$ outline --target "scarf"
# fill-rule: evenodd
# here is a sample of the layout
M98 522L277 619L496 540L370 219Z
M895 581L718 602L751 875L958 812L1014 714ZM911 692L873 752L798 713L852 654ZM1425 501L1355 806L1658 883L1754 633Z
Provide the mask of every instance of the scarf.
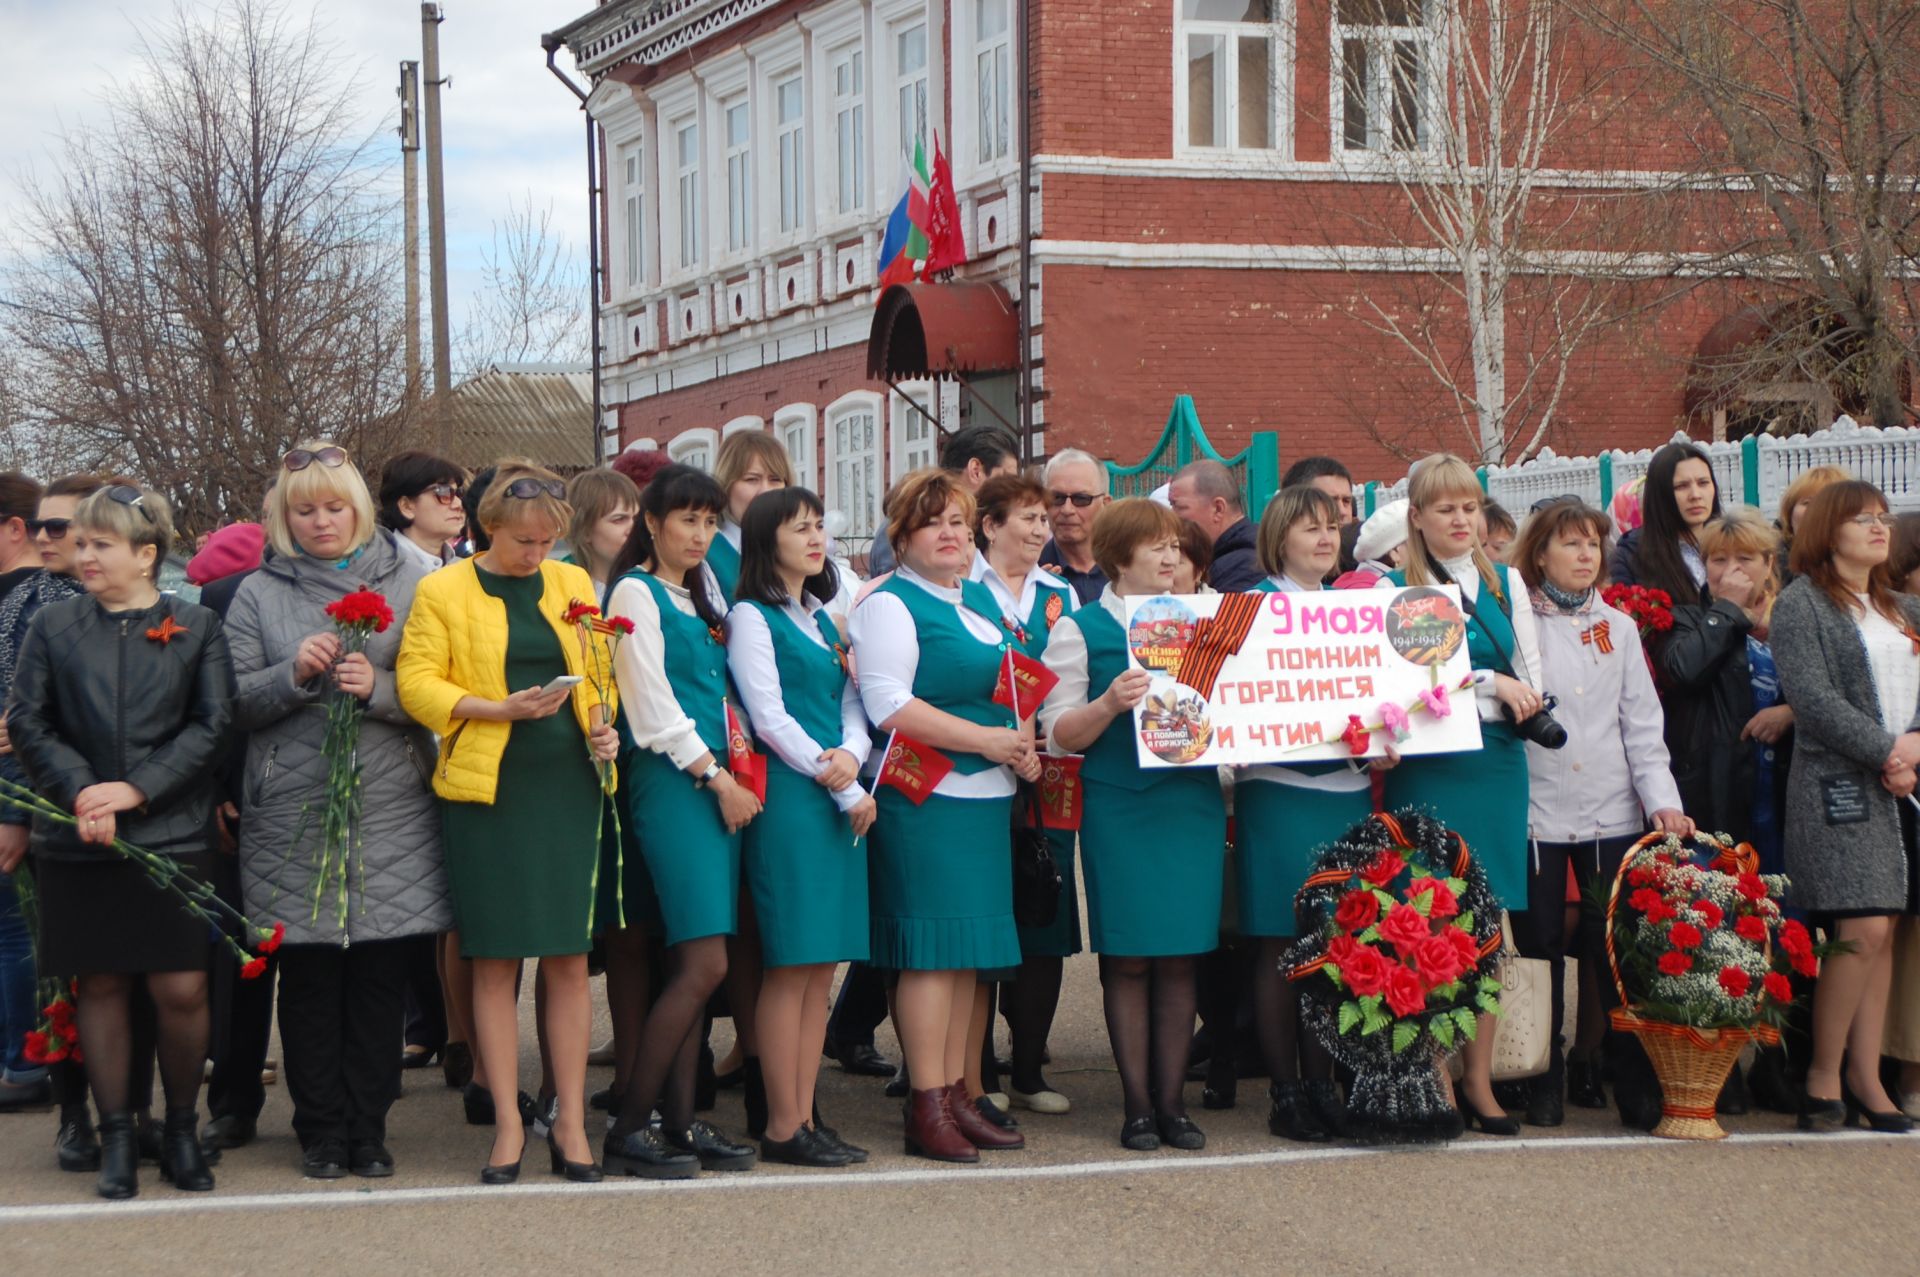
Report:
M1540 588L1540 594L1555 606L1560 613L1571 615L1585 610L1590 604L1594 596L1594 589L1590 586L1586 590L1575 593L1564 591L1553 585L1550 581L1543 579Z

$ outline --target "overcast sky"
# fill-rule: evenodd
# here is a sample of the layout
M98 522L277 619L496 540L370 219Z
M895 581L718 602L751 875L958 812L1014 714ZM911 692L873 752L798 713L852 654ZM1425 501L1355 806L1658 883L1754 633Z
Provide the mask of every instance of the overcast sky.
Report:
M442 97L453 324L457 332L494 223L531 191L536 209L551 204L556 232L564 236L583 271L586 254L584 126L575 100L546 70L539 35L593 8L593 0L443 0L440 34L442 71L454 81ZM166 17L169 0L0 0L0 217L10 220L19 206L18 181L23 169L49 175L59 163L55 134L95 118L102 91L136 72L137 23ZM357 80L366 131L386 126L384 153L398 173L397 102L398 62L420 57L420 5L410 0L288 0L288 17L303 22L311 12L341 57L341 77ZM563 52L558 64L571 74L571 57Z

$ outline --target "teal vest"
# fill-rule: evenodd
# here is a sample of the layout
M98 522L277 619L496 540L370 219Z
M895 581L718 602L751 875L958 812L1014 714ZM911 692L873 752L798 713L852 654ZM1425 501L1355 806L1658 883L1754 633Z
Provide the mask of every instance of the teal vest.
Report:
M824 609L815 612L815 619L828 646L824 648L808 637L783 608L772 607L752 600L742 604L759 610L769 628L785 710L824 751L840 747L843 737L841 702L846 680L840 649L842 638ZM780 761L769 752L771 761Z
M1105 784L1142 792L1189 776L1191 768L1143 769L1138 762L1133 713L1119 714L1085 751L1082 775ZM1129 668L1126 635L1119 622L1101 605L1092 603L1075 614L1088 648L1088 702L1103 694L1112 681Z
M1010 709L992 700L1011 639L989 646L969 632L954 605L895 575L877 588L901 599L914 623L920 650L913 688L914 696L947 713L979 725L1012 729L1018 728ZM1001 613L990 591L981 583L968 579L961 581L962 604L1001 628ZM972 775L996 766L983 755L943 749L960 775Z
M1473 604L1475 613L1468 623L1467 646L1472 669L1488 669L1513 675L1510 659L1515 654L1516 638L1510 617L1511 604L1495 599L1482 580L1479 598ZM1513 588L1512 571L1507 565L1495 564L1504 595L1511 600ZM1395 571L1388 579L1396 586L1406 586L1405 571Z
M1018 623L1023 633L1010 633L1017 650L1034 661L1042 658L1048 642L1052 625L1061 617L1073 613L1076 607L1076 600L1071 590L1063 590L1043 585L1037 588L1034 605L1028 617ZM1049 609L1056 606L1049 602L1055 598L1061 600L1049 619ZM1003 621L1003 628L1009 628Z
M665 671L681 711L694 721L699 737L718 760L728 756L724 711L728 690L725 646L699 617L679 611L668 588L651 574L636 568L620 579L638 580L652 593L659 612L664 645Z
M706 564L713 573L723 596L730 606L735 600L742 563L740 553L724 535L716 531L706 558Z

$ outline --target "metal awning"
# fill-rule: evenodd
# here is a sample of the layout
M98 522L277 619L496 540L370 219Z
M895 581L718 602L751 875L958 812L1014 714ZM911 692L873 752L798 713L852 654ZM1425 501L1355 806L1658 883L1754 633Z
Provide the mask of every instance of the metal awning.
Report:
M889 287L878 302L871 325L868 349L868 375L890 383L905 379L956 377L964 381L969 374L1011 371L1019 367L1019 321L1014 303L999 285L985 282L897 284Z

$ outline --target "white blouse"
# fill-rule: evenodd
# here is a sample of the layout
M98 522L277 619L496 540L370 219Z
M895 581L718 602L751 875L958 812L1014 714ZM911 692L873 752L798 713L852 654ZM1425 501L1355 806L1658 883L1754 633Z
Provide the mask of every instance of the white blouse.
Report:
M742 543L742 530L740 525L723 515L718 530L719 534L726 539L729 544L736 552L740 551Z
M1543 677L1536 622L1528 592L1519 582L1518 572L1510 572L1508 597L1516 650L1507 653L1514 666L1513 676L1540 692ZM1471 553L1454 559L1440 561L1440 565L1460 588L1464 598L1478 604L1483 582ZM1484 677L1476 687L1477 706L1482 722L1497 723L1505 720L1492 677ZM1476 674L1502 672L1475 670Z
M860 696L869 721L877 726L886 722L916 697L912 689L920 655L916 626L904 602L889 591L872 589L857 603L849 622L849 633L854 652ZM934 793L955 798L993 798L1011 796L1017 790L1011 767L997 765L967 776L952 771L937 784ZM953 606L969 634L997 648L1004 637L997 624L962 605L960 588L937 585L902 565L893 570L896 577ZM882 761L877 750L872 764L877 768Z
M695 722L681 710L665 668L664 640L660 614L653 592L641 581L623 577L614 586L605 613L610 617L625 617L634 623L634 633L620 641L615 650L614 669L622 714L637 745L665 755L677 768L686 769L709 749L699 736ZM697 616L691 595L684 587L661 581L674 607L684 615ZM716 613L724 615L726 605L719 598L710 572L702 569L701 580Z
M841 698L842 739L834 742L816 742L786 709L772 635L765 615L752 605L739 603L729 612L727 649L730 669L752 725L755 738L795 772L815 778L825 769L820 755L830 748L844 749L857 765L864 764L871 748L869 728L857 687L849 678ZM798 604L789 599L781 610L809 640L824 649L829 647L813 613L823 606L809 595ZM866 794L856 780L832 794L841 811L850 811Z
M1064 757L1074 752L1062 748L1055 739L1054 728L1064 713L1083 707L1105 692L1105 688L1093 693L1090 684L1088 647L1083 632L1073 613L1067 613L1055 624L1042 657L1043 663L1059 680L1044 699L1037 724L1047 739L1048 753ZM1124 601L1108 583L1093 605L1105 611L1124 627L1126 622Z
M1873 607L1867 594L1855 594L1863 611L1856 618L1876 689L1882 726L1895 735L1903 734L1912 726L1916 703L1920 698L1920 657L1908 635Z
M1028 570L1017 598L983 553L977 550L970 578L987 586L1006 619L1023 628L1032 615L1040 588L1048 587L1065 592L1071 599L1072 587L1056 576L1036 566Z

